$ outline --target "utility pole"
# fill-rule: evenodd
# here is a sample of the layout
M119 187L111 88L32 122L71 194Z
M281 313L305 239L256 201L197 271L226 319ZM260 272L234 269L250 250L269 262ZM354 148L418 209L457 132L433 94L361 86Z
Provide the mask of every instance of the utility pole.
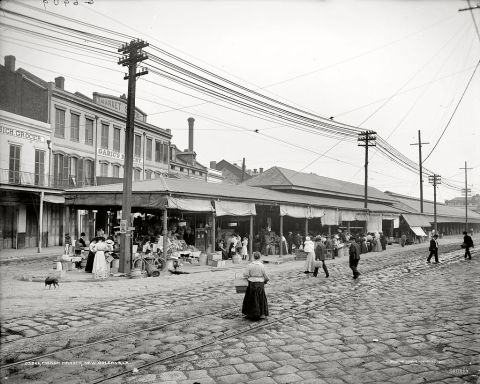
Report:
M243 158L242 165L242 171L241 180L242 184L244 182L246 169L245 168L245 158Z
M423 213L423 180L422 159L422 144L429 144L428 142L424 143L421 142L421 132L422 131L418 130L418 143L414 143L409 145L418 145L419 149L419 165L420 185L420 212Z
M123 184L122 207L122 219L120 224L121 240L119 267L119 272L125 273L129 273L131 269L132 235L131 208L132 186L133 158L135 106L136 77L149 73L145 69L137 73L137 63L149 58L140 50L150 44L138 39L132 41L128 44L123 45L117 52L122 52L123 56L117 63L123 66L128 66L129 72L125 75L124 80L128 80L127 113L126 120L124 173Z
M434 228L436 235L437 233L437 220L436 193L437 185L440 184L441 184L441 176L439 175L433 174L435 175L429 175L429 183L433 184L434 190Z
M365 147L365 170L364 193L364 208L367 209L368 207L368 148L372 146L376 146L376 131L367 130L358 134L358 146Z
M464 169L465 171L465 189L462 189L462 195L464 192L465 196L465 231L469 232L468 231L468 200L469 194L471 191L471 189L468 189L467 184L467 170L471 169L473 168L467 168L467 163L465 160L465 166L458 169Z

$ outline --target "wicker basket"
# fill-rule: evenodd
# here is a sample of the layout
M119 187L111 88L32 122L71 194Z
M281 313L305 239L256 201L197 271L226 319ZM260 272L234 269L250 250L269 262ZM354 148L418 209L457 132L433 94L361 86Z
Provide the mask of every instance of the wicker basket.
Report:
M241 275L237 274L235 274L235 278L234 282L235 288L237 293L245 293L247 289L248 285L248 280Z

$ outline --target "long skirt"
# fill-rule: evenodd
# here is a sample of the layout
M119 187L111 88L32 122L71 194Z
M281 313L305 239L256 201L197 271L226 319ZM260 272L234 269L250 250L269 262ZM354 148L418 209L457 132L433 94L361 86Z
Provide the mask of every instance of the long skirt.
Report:
M89 252L86 265L85 268L85 272L90 273L92 273L93 266L95 257L95 253L91 251L89 251Z
M95 255L92 272L93 276L93 278L98 279L104 279L108 278L109 274L109 270L107 267L107 263L105 257L105 255L103 251L97 251Z
M268 304L264 288L264 282L249 282L244 298L243 303L242 309L242 313L248 317L253 319L257 319L261 316L269 316L268 308Z
M306 261L305 262L304 271L313 272L314 270L315 253L313 252L309 252L307 255Z

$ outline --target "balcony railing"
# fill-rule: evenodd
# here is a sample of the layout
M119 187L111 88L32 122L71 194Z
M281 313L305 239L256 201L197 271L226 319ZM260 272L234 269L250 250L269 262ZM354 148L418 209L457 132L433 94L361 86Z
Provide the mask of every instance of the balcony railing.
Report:
M21 186L31 186L48 187L56 189L68 189L94 185L94 178L86 178L82 180L78 182L74 176L63 177L53 176L49 176L45 174L38 174L30 172L18 171L6 169L0 169L0 183Z

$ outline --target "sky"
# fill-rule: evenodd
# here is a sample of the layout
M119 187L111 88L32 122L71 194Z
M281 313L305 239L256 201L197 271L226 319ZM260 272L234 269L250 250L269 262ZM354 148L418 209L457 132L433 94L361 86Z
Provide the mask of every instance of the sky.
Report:
M464 189L464 164L468 165L468 189L480 194L480 69L471 77L480 58L480 40L473 21L480 25L480 9L458 12L469 5L463 0L195 0L130 1L126 0L94 0L93 4L58 1L26 0L25 4L136 37L210 71L277 100L335 121L374 131L410 159L418 161L418 131L422 134L424 167ZM188 117L195 117L194 147L199 162L208 166L211 161L224 159L240 165L244 157L248 169L277 166L363 184L365 150L354 141L340 140L309 132L226 108L219 101L151 73L138 79L136 105L148 115L148 122L172 130L173 141L181 150L188 147ZM127 92L127 84L116 58L105 59L93 53L80 52L0 25L0 55L16 55L17 65L48 81L64 75L66 90L91 95L96 92L120 95ZM391 162L371 148L369 152L369 186L419 197L419 176ZM13 0L4 0L1 7L38 17L43 14L20 6ZM440 185L437 190L437 201L460 196L460 192ZM424 197L433 201L433 187L424 180ZM0 22L14 24L4 16L0 12Z

